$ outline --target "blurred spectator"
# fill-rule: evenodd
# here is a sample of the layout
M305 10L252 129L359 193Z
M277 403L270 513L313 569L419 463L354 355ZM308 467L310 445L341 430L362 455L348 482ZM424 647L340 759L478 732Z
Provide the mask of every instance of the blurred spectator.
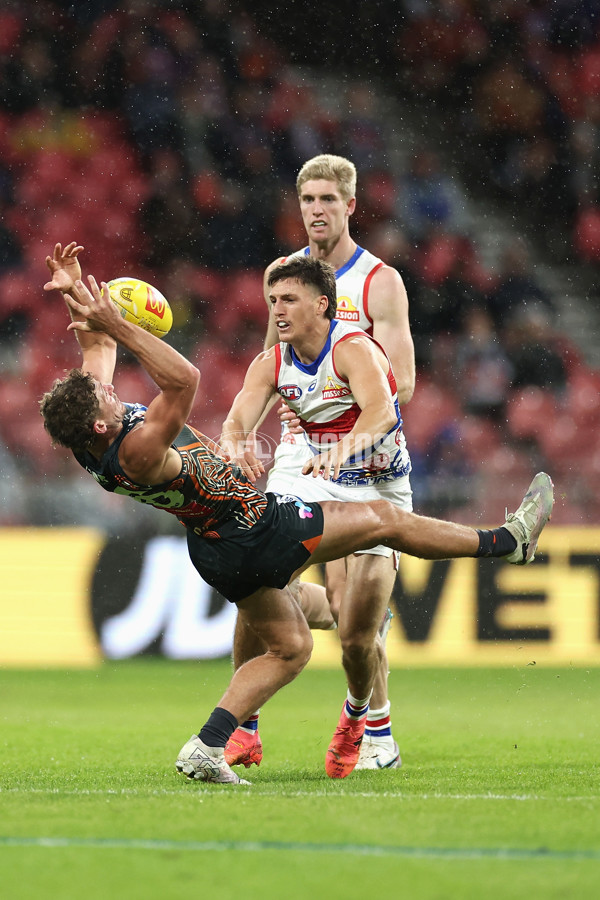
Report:
M572 238L574 251L579 259L584 262L596 266L600 263L600 204L590 197L585 199L578 210L574 221Z
M504 174L505 184L515 199L528 207L534 225L542 229L550 227L557 217L572 209L573 203L562 193L563 175L559 161L555 144L546 136L536 136L527 141L513 144L507 159Z
M438 286L439 306L435 324L435 332L439 334L456 335L461 332L473 309L482 305L484 299L482 294L473 282L469 268L469 259L460 254L454 258L448 272Z
M220 191L215 207L202 217L204 240L201 252L197 258L198 262L223 270L255 266L258 260L269 258L273 253L271 223L262 217L260 206L251 203L244 188L238 183L222 180Z
M510 179L507 173L507 166L512 157L513 165L520 145L528 142L543 132L545 99L543 90L533 83L512 59L502 57L495 61L480 78L477 84L474 101L475 125L482 138L482 148L494 182L501 188L510 188Z
M486 53L489 40L482 21L482 11L477 10L471 0L443 0L433 3L422 0L403 0L402 5L409 22L408 26L398 39L397 53L408 69L406 89L437 99L453 96L458 89L459 96L466 75ZM457 73L464 77L454 79Z
M0 275L9 269L19 267L23 262L23 255L21 243L15 233L10 229L6 223L6 206L0 197Z
M184 75L181 64L173 52L166 35L145 22L143 30L132 29L122 34L121 51L126 83L122 104L122 109L131 130L133 139L143 158L156 149L165 148L182 149L182 130L177 116L176 93L179 78Z
M427 236L434 227L442 226L454 232L461 232L465 226L464 210L464 198L451 178L446 174L436 153L428 149L418 150L412 158L409 170L401 180L399 187L398 217L414 239L421 240Z
M594 42L599 33L600 25L596 0L555 0L550 6L549 12L550 18L550 40L554 45L575 50Z
M456 363L461 394L464 399L464 410L475 415L481 415L497 422L503 422L505 406L512 378L512 366L494 328L493 320L483 305L474 305L465 317L465 325L456 350Z
M215 280L203 275L203 270L196 267L188 259L173 256L169 265L164 268L160 288L170 303L173 313L173 325L170 342L180 352L189 357L193 346L204 337L211 314L211 307L217 306L220 298L215 287Z
M495 326L501 333L508 327L512 318L526 310L531 306L542 305L551 315L554 311L554 304L547 292L541 287L535 275L528 247L521 239L514 239L506 246L501 254L499 271L496 283L487 296L487 306Z
M372 169L387 169L387 149L383 126L385 117L373 88L366 81L353 81L346 91L347 111L343 118L343 127L346 135L343 155L351 159L359 171L366 173Z
M42 102L55 101L61 96L61 82L56 63L52 55L52 45L44 35L36 32L25 32L17 53L12 53L4 58L1 71L0 88L0 104L10 113L18 115L40 106Z
M202 54L190 76L180 86L178 93L179 109L179 116L183 134L182 138L183 150L189 169L193 174L217 164L216 152L217 148L213 136L219 133L221 118L225 115L228 108L228 100L227 87L222 66L217 58L211 54Z
M425 454L411 452L413 467L411 478L419 505L419 511L426 515L447 516L449 512L467 504L471 498L470 486L473 475L473 468L461 445L459 430L455 425L445 425L437 431Z
M572 157L569 178L572 195L582 202L587 202L591 199L598 196L600 185L600 103L597 99L593 104L589 104L587 117L573 121L571 129L571 139Z
M513 369L512 388L534 387L547 388L557 395L564 393L567 382L567 368L547 313L543 308L529 306L511 319L505 338L509 359Z
M150 171L150 193L140 209L140 226L146 237L148 248L145 261L151 268L168 267L174 258L201 259L204 247L204 238L200 217L192 202L189 189L189 182L182 159L174 149L164 148L149 154L148 164Z

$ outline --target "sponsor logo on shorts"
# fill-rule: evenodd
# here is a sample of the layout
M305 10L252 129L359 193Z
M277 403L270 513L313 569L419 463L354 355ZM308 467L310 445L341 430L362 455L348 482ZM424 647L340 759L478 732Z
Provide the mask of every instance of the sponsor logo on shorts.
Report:
M305 505L301 500L296 500L295 503L296 506L299 510L299 517L302 519L309 519L313 517L313 513L309 506Z
M292 503L296 504L299 499L296 495L284 494L275 494L277 504Z

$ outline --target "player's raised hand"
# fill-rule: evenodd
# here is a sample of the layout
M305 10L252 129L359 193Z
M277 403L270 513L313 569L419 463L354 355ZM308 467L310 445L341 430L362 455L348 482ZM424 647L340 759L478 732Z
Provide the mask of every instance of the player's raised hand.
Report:
M74 241L67 244L63 249L60 243L56 243L52 256L46 256L46 263L52 276L51 280L44 285L44 291L59 290L64 293L70 293L73 289L76 281L81 279L81 267L77 256L84 248Z
M79 279L75 282L72 293L65 295L65 299L76 318L68 327L68 330L103 332L111 335L113 328L123 322L114 302L110 298L108 287L103 281L100 287L94 277L88 275L89 288Z

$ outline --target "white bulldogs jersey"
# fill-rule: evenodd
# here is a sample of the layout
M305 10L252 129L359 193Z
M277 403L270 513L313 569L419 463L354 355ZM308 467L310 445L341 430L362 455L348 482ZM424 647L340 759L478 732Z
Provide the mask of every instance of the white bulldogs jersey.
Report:
M373 323L369 313L368 302L370 284L373 274L385 265L381 260L363 248L357 246L355 253L336 273L337 312L335 318L356 326L371 335ZM309 246L291 255L292 256L309 255Z
M337 374L332 356L336 345L352 336L361 336L371 340L360 328L335 320L331 322L329 336L317 360L307 365L300 362L289 343L281 342L275 346L276 368L276 384L278 392L290 407L297 413L306 432L307 442L312 453L316 454L329 448L352 429L361 411L347 382ZM397 421L391 430L372 447L345 462L336 481L341 484L376 484L407 475L411 467L403 432L394 376L390 368L388 379L397 414Z

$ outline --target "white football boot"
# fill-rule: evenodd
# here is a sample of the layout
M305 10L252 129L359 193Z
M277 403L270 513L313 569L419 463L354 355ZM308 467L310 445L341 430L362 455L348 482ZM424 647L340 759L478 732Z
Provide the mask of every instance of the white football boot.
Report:
M183 746L178 755L175 765L177 771L191 780L198 780L212 783L239 784L249 785L251 783L241 778L226 763L224 755L224 748L218 747L211 747L202 742L197 735L192 735L189 741Z
M402 764L398 744L393 740L390 747L364 737L362 744L359 759L355 767L355 771L360 770L375 770L399 768Z
M542 472L534 477L522 502L517 510L507 516L504 526L513 536L517 542L517 547L512 553L503 557L507 562L518 565L526 565L533 561L535 552L540 534L550 518L554 501L552 481L548 475Z

